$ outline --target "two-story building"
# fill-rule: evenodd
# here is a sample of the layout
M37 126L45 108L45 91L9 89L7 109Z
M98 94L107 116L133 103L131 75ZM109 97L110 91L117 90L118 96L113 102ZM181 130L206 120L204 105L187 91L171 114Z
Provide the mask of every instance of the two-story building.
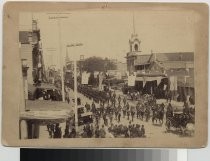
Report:
M130 75L136 75L135 84L135 89L144 93L152 93L159 97L164 97L166 91L172 91L174 99L179 99L181 100L186 99L187 95L194 97L194 52L182 52L162 53L158 53L152 52L149 54L142 54L140 47L140 42L138 38L137 34L132 34L131 38L129 42L130 47L130 51L128 52L126 57L127 61L127 69Z

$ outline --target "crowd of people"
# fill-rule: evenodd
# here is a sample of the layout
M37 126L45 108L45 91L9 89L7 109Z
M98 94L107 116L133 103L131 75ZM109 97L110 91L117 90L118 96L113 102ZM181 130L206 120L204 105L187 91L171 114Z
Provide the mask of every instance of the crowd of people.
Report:
M61 138L62 136L62 131L60 126L59 123L54 124L52 123L47 125L47 130L49 134L49 137L52 138Z
M61 101L62 99L62 97L60 91L57 89L40 88L36 88L35 92L32 95L29 91L29 99L32 100L36 99L41 100L46 100L57 101Z
M144 125L136 124L132 124L130 120L129 125L115 124L112 123L110 126L100 125L102 126L97 125L96 124L94 128L94 124L87 124L83 126L83 130L81 133L77 134L75 129L76 128L72 127L70 132L70 128L68 127L65 128L64 134L62 137L62 131L60 126L57 122L57 124L51 124L47 125L47 127L50 139L51 138L74 138L78 137L87 138L116 138L114 137L121 138L129 138L146 137L145 133L145 129Z
M100 101L104 101L102 102L106 101L106 95L105 91L100 91L96 89L94 89L91 87L83 85L79 85L78 88L78 92L82 93L82 94L90 99L94 99L93 100L98 103Z
M155 95L144 94L144 95L139 92L132 93L128 93L127 96L116 94L116 92L110 90L105 92L94 90L89 87L81 86L78 90L86 97L93 102L92 103L88 102L85 103L84 106L86 112L92 112L93 118L93 123L84 123L83 128L80 133L76 132L73 122L69 121L66 122L66 126L63 137L59 125L50 125L48 128L49 134L51 138L58 138L62 137L67 138L72 138L76 137L89 138L126 137L130 138L139 137L146 137L146 132L145 127L141 122L141 126L137 120L145 121L148 122L152 116L152 123L155 118L162 119L162 124L165 111L165 104L157 105ZM166 109L166 117L173 117L174 110L170 102ZM183 113L193 113L193 110L184 105ZM133 101L129 101L130 98Z
M91 104L90 105L87 101L85 104L85 108L87 112L90 111L93 113L94 119L94 126L89 126L89 125L85 128L83 130L84 137L102 137L106 136L103 134L108 133L110 137L111 136L116 137L145 137L145 129L144 125L134 124L134 118L144 120L144 116L145 116L145 120L148 121L150 116L150 109L151 111L149 104L151 100L148 96L141 97L142 100L139 100L136 105L129 103L128 98L120 95L117 96L117 95L115 91L110 91L106 93L106 100L104 101L100 101L100 103L96 104L93 100ZM123 125L126 123L122 122L122 118L128 121L125 121L130 124L128 125Z

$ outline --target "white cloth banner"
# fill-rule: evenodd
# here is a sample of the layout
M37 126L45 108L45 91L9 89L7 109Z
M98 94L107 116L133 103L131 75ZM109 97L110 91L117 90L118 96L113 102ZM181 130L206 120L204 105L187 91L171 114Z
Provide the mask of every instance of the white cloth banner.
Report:
M98 71L94 71L94 78L98 78L97 77L99 73Z
M128 76L128 86L135 86L135 78L137 77L133 76Z
M160 83L162 79L163 78L159 77L155 80L157 80L157 85L158 87Z
M139 81L143 81L143 88L145 86L146 82L151 81L157 81L157 86L162 82L160 81L164 78L160 76L158 77L136 77L136 80Z
M84 84L88 84L89 79L90 75L90 73L83 72L82 75L82 82L80 83Z
M102 91L103 89L102 85L103 79L103 74L101 73L99 73L99 91Z
M153 88L151 86L151 94L153 94Z
M174 79L174 90L177 91L177 76L175 76Z
M166 90L167 86L167 85L164 84L164 90Z
M147 78L145 77L143 77L143 89L147 81Z
M169 78L170 82L170 90L173 91L175 90L176 92L177 88L177 77L176 76L172 76Z
M129 74L129 71L126 71L126 75L128 78Z
M122 78L121 73L122 72L117 72L117 73L116 77L117 75L117 79L121 79Z

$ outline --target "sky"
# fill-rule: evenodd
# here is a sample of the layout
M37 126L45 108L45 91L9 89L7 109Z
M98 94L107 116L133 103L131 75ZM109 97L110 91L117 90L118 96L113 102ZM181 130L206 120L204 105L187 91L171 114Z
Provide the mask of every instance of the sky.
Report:
M32 13L21 13L19 16L19 30L23 31L31 29L32 19L38 20L38 27L40 28L43 50L44 60L47 65L58 65L63 62L67 52L70 59L79 59L79 55L84 55L86 58L92 56L107 57L113 59L117 59L122 62L126 61L125 57L127 52L129 52L129 41L135 25L135 32L141 42L140 49L143 54L150 54L152 49L153 52L187 52L191 51L194 52L194 37L195 25L199 18L193 11L167 10L146 10L117 10L113 11L109 10L88 10L59 13L46 13L42 12ZM80 43L84 46L66 48L66 44ZM66 18L54 19L49 18L58 15ZM134 18L134 24L133 21L133 16Z

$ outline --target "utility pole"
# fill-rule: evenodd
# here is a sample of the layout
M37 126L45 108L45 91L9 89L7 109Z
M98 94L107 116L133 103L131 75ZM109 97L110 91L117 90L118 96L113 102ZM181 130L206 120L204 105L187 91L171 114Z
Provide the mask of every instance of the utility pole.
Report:
M77 133L78 131L78 113L77 108L78 110L77 105L78 107L77 102L78 97L77 94L77 63L76 56L73 56L74 66L74 94L75 106L74 110L75 116L75 129ZM79 47L84 45L81 43L77 43L75 44L69 44L65 47Z
M63 65L63 59L62 55L63 56L62 52L62 48L61 35L61 21L59 20L66 18L68 18L68 16L60 16L56 15L58 16L52 16L48 18L51 19L56 19L58 24L59 40L59 49L60 53L59 58L60 63L61 77L62 94L62 101L65 102L65 97L64 84L64 80Z

